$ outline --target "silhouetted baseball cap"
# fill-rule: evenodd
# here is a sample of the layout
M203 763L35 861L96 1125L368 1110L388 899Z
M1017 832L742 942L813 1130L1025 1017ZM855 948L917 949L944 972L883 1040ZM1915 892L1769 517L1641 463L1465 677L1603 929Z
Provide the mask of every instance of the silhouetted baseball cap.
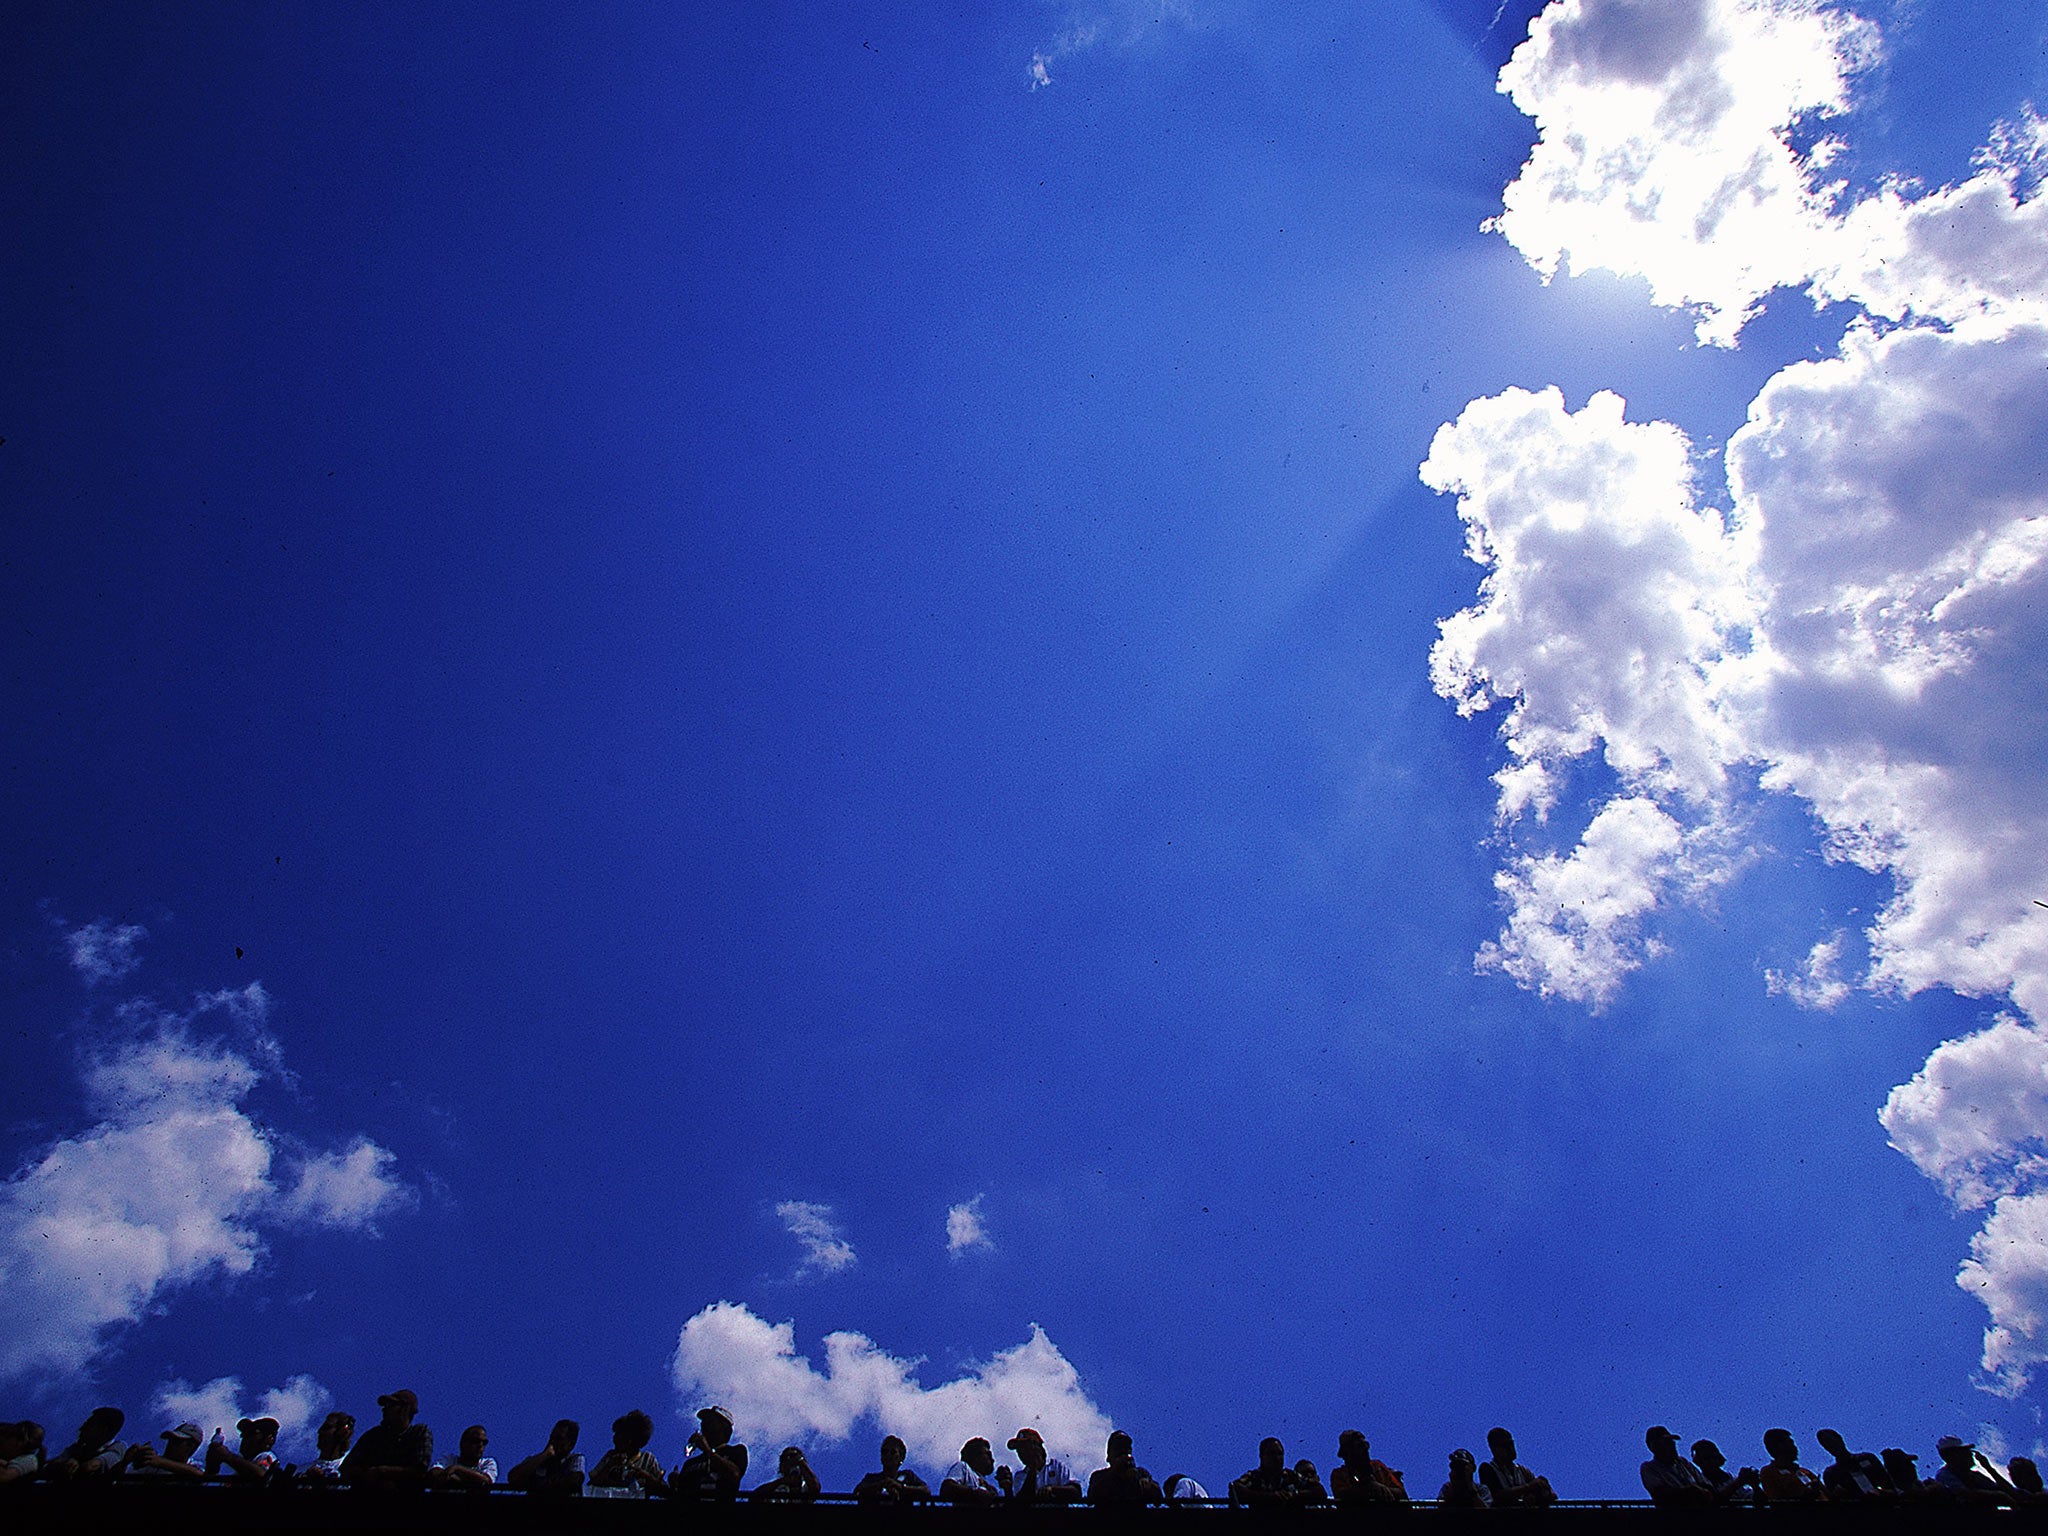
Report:
M410 1389L400 1389L391 1393L378 1396L377 1402L380 1407L400 1406L410 1413L417 1414L419 1405L419 1401L415 1392Z
M722 1406L713 1405L698 1410L696 1416L701 1420L707 1417L715 1417L723 1421L729 1430L735 1428L735 1422L731 1413Z
M1677 1437L1666 1427L1659 1424L1648 1429L1645 1433L1645 1444L1653 1447L1660 1444L1677 1444Z
M204 1438L202 1432L195 1423L188 1421L163 1432L160 1438L167 1440L186 1439L196 1442Z
M1975 1448L1973 1442L1966 1442L1953 1435L1947 1435L1939 1438L1936 1443L1937 1452L1942 1452L1954 1449L1971 1450Z
M1019 1429L1007 1444L1011 1450L1020 1449L1023 1443L1027 1442L1043 1446L1043 1439L1039 1431L1032 1427L1028 1426Z

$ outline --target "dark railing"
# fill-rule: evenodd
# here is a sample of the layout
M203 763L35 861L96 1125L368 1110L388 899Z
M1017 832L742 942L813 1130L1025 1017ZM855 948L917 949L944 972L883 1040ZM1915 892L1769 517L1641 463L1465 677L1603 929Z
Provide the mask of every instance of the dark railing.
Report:
M0 1534L22 1536L50 1533L120 1536L278 1536L302 1532L312 1536L553 1536L1008 1536L1188 1536L1191 1530L1206 1536L1519 1536L1942 1536L1963 1531L2005 1536L2048 1531L2048 1506L2011 1510L1938 1504L1735 1507L1707 1510L1659 1510L1644 1501L1563 1501L1546 1509L1476 1510L1429 1504L1283 1510L1232 1509L1217 1501L1130 1510L1065 1507L867 1506L830 1494L811 1505L751 1503L709 1504L660 1499L540 1498L512 1492L389 1494L344 1490L252 1490L218 1486L115 1485L101 1486L18 1484L0 1487Z

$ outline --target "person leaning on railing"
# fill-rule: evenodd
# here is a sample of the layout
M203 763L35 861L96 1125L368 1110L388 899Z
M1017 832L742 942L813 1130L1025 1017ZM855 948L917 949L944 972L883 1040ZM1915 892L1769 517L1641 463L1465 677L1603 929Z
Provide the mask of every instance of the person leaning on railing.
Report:
M1360 1430L1348 1429L1340 1434L1338 1444L1339 1464L1331 1470L1330 1489L1334 1501L1341 1506L1373 1504L1405 1505L1408 1497L1401 1473L1371 1457L1369 1441Z
M473 1424L463 1431L454 1457L434 1467L429 1474L429 1485L436 1490L487 1493L498 1482L499 1470L496 1459L485 1454L490 1439L483 1424Z
M884 1437L879 1446L880 1470L867 1473L853 1491L856 1501L863 1504L902 1505L929 1501L932 1496L930 1488L919 1474L906 1466L907 1446L899 1437L892 1434Z
M1105 1507L1130 1508L1159 1503L1163 1500L1160 1486L1146 1469L1136 1463L1132 1438L1126 1431L1116 1430L1109 1436L1106 1447L1106 1465L1092 1474L1087 1487L1087 1499L1090 1504Z
M433 1436L430 1427L417 1421L419 1405L417 1395L409 1388L378 1396L382 1417L379 1423L364 1431L342 1461L339 1480L354 1487L388 1491L423 1489L433 1462Z
M653 1437L654 1426L651 1416L635 1408L613 1422L613 1447L600 1458L590 1472L589 1483L594 1488L633 1490L648 1496L660 1496L667 1492L662 1465L646 1448Z

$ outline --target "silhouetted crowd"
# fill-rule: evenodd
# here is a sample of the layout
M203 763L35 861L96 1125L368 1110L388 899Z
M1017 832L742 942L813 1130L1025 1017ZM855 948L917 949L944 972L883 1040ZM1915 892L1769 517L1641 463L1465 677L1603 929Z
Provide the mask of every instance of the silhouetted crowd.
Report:
M0 1483L217 1482L268 1488L341 1488L478 1493L505 1488L532 1496L812 1502L823 1490L799 1446L781 1450L774 1476L742 1492L750 1460L726 1408L701 1408L681 1462L666 1470L649 1449L656 1425L637 1408L613 1421L611 1448L586 1468L576 1420L558 1420L543 1446L502 1473L482 1424L462 1430L455 1455L438 1460L415 1393L404 1389L378 1397L381 1418L357 1436L354 1416L332 1411L317 1429L317 1458L303 1466L283 1463L274 1452L281 1425L272 1417L241 1418L232 1448L222 1426L208 1440L199 1424L184 1421L151 1441L122 1442L125 1415L112 1406L93 1410L65 1449L46 1457L43 1427L32 1421L0 1422ZM1914 1456L1898 1448L1854 1453L1833 1429L1815 1436L1832 1461L1816 1473L1801 1464L1794 1436L1782 1428L1764 1433L1765 1465L1732 1471L1713 1440L1695 1440L1684 1457L1674 1434L1661 1424L1648 1430L1640 1478L1652 1503L1667 1508L1806 1503L2017 1505L2048 1501L2034 1461L2014 1456L2003 1472L1971 1443L1949 1435L1936 1442L1941 1469L1922 1479ZM1019 1465L998 1464L988 1439L970 1438L934 1488L907 1464L907 1446L892 1434L879 1444L880 1467L861 1478L852 1495L860 1504L1085 1505L1112 1507L1217 1502L1199 1482L1179 1472L1160 1480L1137 1462L1131 1436L1120 1430L1109 1435L1104 1464L1083 1483L1028 1425L1006 1442ZM1352 1428L1341 1433L1327 1484L1311 1460L1288 1461L1283 1442L1270 1436L1259 1443L1257 1465L1228 1483L1227 1503L1245 1508L1414 1504L1402 1473L1374 1457L1365 1435ZM1558 1501L1549 1481L1520 1463L1512 1434L1496 1426L1486 1437L1490 1458L1481 1463L1468 1448L1453 1450L1435 1503L1466 1508L1541 1507Z

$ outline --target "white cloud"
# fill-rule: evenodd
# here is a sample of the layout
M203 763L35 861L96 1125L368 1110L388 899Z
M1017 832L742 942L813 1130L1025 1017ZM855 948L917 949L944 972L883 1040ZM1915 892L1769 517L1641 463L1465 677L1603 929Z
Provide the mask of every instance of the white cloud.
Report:
M672 1364L672 1376L687 1408L711 1399L731 1409L741 1431L773 1440L845 1441L859 1423L901 1437L927 1468L949 1465L966 1439L981 1434L1000 1447L1021 1425L1036 1425L1053 1454L1088 1464L1098 1453L1112 1425L1084 1391L1075 1369L1035 1323L1027 1340L930 1389L916 1379L920 1360L892 1357L859 1332L833 1332L824 1339L825 1364L822 1372L795 1351L794 1322L771 1324L740 1304L722 1301L705 1308L683 1325Z
M246 1405L242 1381L235 1376L219 1377L196 1387L180 1378L160 1385L153 1396L152 1410L166 1426L190 1420L209 1436L215 1428L224 1429L229 1447L238 1445L236 1425L244 1417L271 1417L279 1422L278 1452L287 1459L312 1447L315 1428L332 1404L332 1394L310 1375L300 1374L289 1378L282 1386L270 1388Z
M377 1218L411 1207L416 1201L415 1193L392 1173L396 1154L360 1135L343 1150L316 1154L300 1163L294 1183L282 1197L280 1208L284 1215L306 1223L374 1233Z
M1971 1258L1962 1265L1957 1283L1980 1298L1994 1319L1985 1334L1982 1363L2004 1395L2016 1395L2027 1386L2033 1368L2048 1360L2048 1190L2000 1197L1981 1231L1972 1239Z
M994 1248L994 1243L986 1228L983 1216L984 1195L978 1194L971 1199L951 1206L946 1213L946 1237L948 1254L955 1259L975 1248Z
M1969 180L1929 192L1898 182L1856 201L1821 183L1830 146L1795 148L1801 119L1845 111L1851 82L1880 46L1875 29L1841 11L1790 0L1553 0L1500 82L1537 121L1538 141L1494 224L1546 275L1595 267L1646 277L1656 303L1693 307L1703 339L1730 345L1763 295L1784 284L1863 307L1834 357L1787 366L1765 385L1725 451L1725 514L1698 491L1689 443L1672 425L1627 422L1620 399L1602 394L1570 414L1555 390L1476 400L1435 439L1422 478L1457 495L1471 555L1488 569L1475 605L1445 621L1430 661L1436 689L1467 715L1506 703L1498 800L1507 922L1479 957L1532 989L1600 1006L1656 948L1655 915L1726 878L1736 836L1757 793L1793 795L1812 812L1828 855L1888 878L1892 893L1866 931L1868 967L1845 976L1846 933L1819 940L1798 973L1767 972L1767 986L1807 1006L1835 1006L1853 984L1907 995L1932 987L2010 1002L2021 1015L1940 1047L1882 1110L1890 1139L1963 1208L1991 1210L1960 1278L1991 1309L1984 1367L2008 1391L2048 1354L2041 1277L2048 1274L2043 1024L2048 1024L2048 915L2035 906L2048 839L2048 712L2039 703L2048 611L2048 132L2031 112L1996 127ZM1574 849L1540 846L1546 821L1595 759L1616 779Z
M147 929L137 925L111 923L104 919L97 919L69 932L65 937L70 963L89 987L120 979L135 970L141 962L136 948L147 935Z
M1824 1011L1837 1007L1849 997L1852 988L1840 975L1841 960L1848 937L1845 931L1839 929L1831 937L1814 942L1798 971L1786 972L1773 968L1765 971L1766 988L1770 994L1786 996L1801 1008Z
M1789 140L1796 125L1845 110L1850 79L1877 57L1877 30L1847 13L1790 0L1558 0L1539 16L1499 77L1499 88L1538 124L1539 138L1493 223L1544 276L1600 270L1647 279L1655 303L1693 308L1701 340L1728 346L1764 295L1783 285L1801 285L1831 265L1834 233L1828 218L1836 194L1816 176L1830 155L1826 143L1802 156Z
M1195 22L1193 0L1065 0L1061 7L1065 14L1056 36L1034 52L1029 69L1030 89L1034 91L1053 84L1051 66L1062 59L1103 45L1127 49L1148 38L1153 28L1169 22L1187 26Z
M264 1077L276 1047L266 1034L240 1046L197 1031L218 1015L241 1034L259 1026L269 1006L260 986L203 998L184 1014L155 1014L138 1005L124 1011L125 1037L105 1047L85 1065L85 1086L97 1123L40 1151L0 1187L0 1379L78 1373L110 1344L119 1327L141 1320L181 1287L250 1273L262 1256L264 1226L289 1218L348 1226L333 1210L294 1206L288 1190L302 1183L276 1136L251 1118L242 1102Z
M2043 1169L2044 1138L2048 1138L2048 1029L2005 1016L1986 1029L1939 1045L1911 1081L1893 1089L1879 1117L1894 1147L1906 1155L1962 1209L1977 1209L2032 1182Z
M790 1200L779 1203L774 1210L789 1233L797 1238L804 1248L805 1256L798 1270L799 1275L814 1273L831 1274L846 1269L856 1262L856 1253L838 1227L831 1207L820 1203Z

